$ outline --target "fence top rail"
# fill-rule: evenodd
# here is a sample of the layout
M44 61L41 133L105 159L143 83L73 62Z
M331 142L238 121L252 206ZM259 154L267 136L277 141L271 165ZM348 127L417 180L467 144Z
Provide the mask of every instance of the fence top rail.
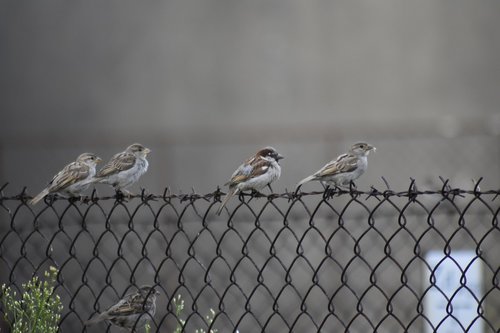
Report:
M240 192L240 197L266 198L269 200L280 198L291 201L304 197L321 195L325 198L349 194L352 197L366 196L365 200L374 197L378 198L401 197L405 197L410 200L414 200L421 195L440 195L444 197L453 199L458 196L471 195L478 196L489 195L493 195L492 202L500 195L500 189L481 190L480 184L483 179L482 177L475 181L473 179L471 189L453 187L449 180L439 177L442 183L441 188L430 190L431 189L422 190L418 188L415 180L411 178L409 186L404 190L394 190L390 185L386 178L381 177L385 188L380 189L372 185L366 190L360 190L352 183L347 187L328 187L321 191L290 191L287 189L281 193L274 193L266 194L258 192ZM94 188L90 195L77 199L84 203L95 202L103 200L108 200L139 199L145 202L150 201L163 200L169 202L175 199L181 200L180 202L201 200L218 202L226 193L218 187L215 191L203 194L197 192L193 186L190 193L173 193L167 186L161 194L154 194L148 193L146 189L142 188L139 194L125 196L119 193L109 196L99 196L97 190ZM7 182L0 187L0 204L4 201L19 201L26 202L33 197L27 193L27 187L25 187L17 194L6 194L5 192L8 187L9 183ZM51 197L51 201L58 198Z

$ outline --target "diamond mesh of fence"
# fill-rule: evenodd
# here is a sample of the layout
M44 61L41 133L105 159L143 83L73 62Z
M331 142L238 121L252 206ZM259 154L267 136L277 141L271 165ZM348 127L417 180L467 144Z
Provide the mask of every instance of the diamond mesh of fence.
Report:
M167 190L161 195L148 195L144 192L134 197L98 197L95 192L79 201L49 198L33 207L27 204L27 192L9 196L7 184L0 189L0 280L21 292L21 284L35 274L40 276L52 265L59 269L56 291L62 298L64 309L60 324L61 332L119 332L123 330L105 322L85 327L85 321L104 310L141 285L153 285L160 291L155 315L149 321L153 332L334 332L498 332L500 327L500 231L498 222L500 190L482 191L477 182L471 190L453 188L444 180L442 188L434 191L420 191L412 181L408 189L399 192L391 189L328 189L323 192L270 194L250 193L234 198L220 216L215 215L222 194L219 190L208 194L172 194Z

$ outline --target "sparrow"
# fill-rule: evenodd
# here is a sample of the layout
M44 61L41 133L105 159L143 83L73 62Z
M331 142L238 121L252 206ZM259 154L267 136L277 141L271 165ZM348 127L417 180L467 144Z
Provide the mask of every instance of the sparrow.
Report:
M148 153L150 153L150 149L146 148L140 144L136 143L126 148L126 150L113 156L109 162L103 166L101 170L95 175L94 182L112 185L116 191L123 191L138 180L147 170L149 164L146 158ZM130 194L127 190L126 192Z
M368 143L361 142L352 145L348 153L340 155L336 159L329 162L322 168L312 175L305 178L298 183L296 187L297 191L301 185L310 181L316 180L329 185L338 186L345 186L360 177L367 170L367 157L370 152L376 150L376 148Z
M144 326L147 320L155 315L156 307L156 298L160 294L155 288L148 286L142 286L135 292L128 294L108 309L92 318L84 323L85 326L92 325L103 321L107 321L117 326L130 329L133 331L136 327L138 328Z
M270 184L279 178L281 173L281 168L278 161L284 158L273 147L265 147L241 164L232 175L230 181L223 185L229 186L229 191L225 197L216 213L219 215L230 198L242 191L249 190L253 190L258 191Z
M92 153L83 153L77 157L77 160L67 165L53 177L46 188L32 199L28 202L33 205L43 199L47 194L57 193L63 196L73 197L78 196L89 187L92 179L96 173L96 164L102 161L99 157Z

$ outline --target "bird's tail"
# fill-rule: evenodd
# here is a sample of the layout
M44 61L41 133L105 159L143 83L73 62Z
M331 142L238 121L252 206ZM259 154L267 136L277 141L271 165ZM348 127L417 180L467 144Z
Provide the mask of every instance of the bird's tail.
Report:
M45 189L29 201L29 204L34 205L44 198L48 193L49 195L49 190L47 189Z
M216 213L218 215L220 215L224 207L231 197L237 193L238 191L238 189L236 188L230 188L229 191L224 198L219 208Z
M104 320L102 314L98 314L88 320L84 322L84 326L87 326L95 324Z
M297 191L302 185L306 183L315 179L317 178L313 175L312 175L310 176L309 176L300 181L296 186L295 190Z

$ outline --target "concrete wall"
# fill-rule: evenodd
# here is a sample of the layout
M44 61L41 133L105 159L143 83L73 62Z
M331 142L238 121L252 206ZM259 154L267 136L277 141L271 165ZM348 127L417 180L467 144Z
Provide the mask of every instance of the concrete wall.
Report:
M258 1L178 0L151 2L123 1L4 1L0 2L0 63L1 69L0 182L9 181L17 190L28 185L30 194L36 192L64 165L84 151L94 151L106 159L136 140L153 148L150 171L139 184L157 193L168 185L174 189L208 191L225 182L241 161L262 145L273 145L287 157L283 162L283 176L276 190L283 190L342 152L354 141L369 140L378 147L378 152L370 161L370 170L360 185L377 184L381 175L393 180L395 186L407 186L409 176L422 183L435 182L438 175L460 182L483 176L492 187L498 184L499 136L500 38L500 3L496 1L356 1Z

